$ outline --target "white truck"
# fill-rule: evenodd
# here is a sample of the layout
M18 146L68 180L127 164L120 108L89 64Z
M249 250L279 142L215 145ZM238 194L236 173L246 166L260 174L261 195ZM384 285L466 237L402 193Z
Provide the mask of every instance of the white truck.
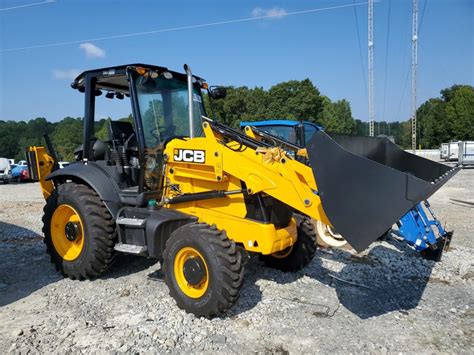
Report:
M459 145L460 141L455 141L448 143L448 148L447 155L445 159L445 161L457 161L458 159Z
M462 141L458 143L458 163L463 166L470 165L474 165L474 141Z
M11 173L11 169L9 161L7 158L0 158L0 181L4 183L9 183L12 177Z
M445 160L446 162L449 155L449 143L442 143L440 147L440 160Z

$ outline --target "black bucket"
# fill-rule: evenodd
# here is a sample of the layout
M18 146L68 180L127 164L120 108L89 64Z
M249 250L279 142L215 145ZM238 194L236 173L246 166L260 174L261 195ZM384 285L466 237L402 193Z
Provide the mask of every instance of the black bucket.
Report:
M457 172L458 168L454 168L405 152L389 140L384 138L349 136L330 134L320 131L315 133L307 145L308 156L316 181L323 208L334 229L344 237L353 248L360 252L376 240L413 207L433 194Z

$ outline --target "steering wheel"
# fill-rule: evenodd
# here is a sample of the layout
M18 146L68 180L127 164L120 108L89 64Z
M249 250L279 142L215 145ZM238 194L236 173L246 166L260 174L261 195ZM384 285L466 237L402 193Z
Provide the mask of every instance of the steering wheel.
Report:
M162 129L164 129L164 127L162 126L159 126L152 128L149 132L151 136L153 136L156 140L160 142L161 140Z
M176 131L176 126L171 124L166 127L162 126L158 126L150 130L150 134L159 141L161 142L163 139L167 139L176 135L175 133Z

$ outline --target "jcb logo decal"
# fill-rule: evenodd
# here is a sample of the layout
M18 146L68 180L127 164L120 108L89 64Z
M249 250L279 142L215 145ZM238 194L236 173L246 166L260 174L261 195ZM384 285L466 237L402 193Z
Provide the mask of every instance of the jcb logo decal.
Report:
M178 149L174 149L174 161L179 162L203 163L205 163L205 151L201 150Z

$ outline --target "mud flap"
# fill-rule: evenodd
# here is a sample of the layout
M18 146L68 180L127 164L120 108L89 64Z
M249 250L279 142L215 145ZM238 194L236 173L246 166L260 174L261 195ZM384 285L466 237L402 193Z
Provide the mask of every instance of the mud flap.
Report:
M308 156L316 181L323 208L334 229L344 237L353 248L359 252L363 250L376 240L412 208L433 194L459 170L406 152L386 138L364 137L336 135L320 131L315 133L307 145Z

